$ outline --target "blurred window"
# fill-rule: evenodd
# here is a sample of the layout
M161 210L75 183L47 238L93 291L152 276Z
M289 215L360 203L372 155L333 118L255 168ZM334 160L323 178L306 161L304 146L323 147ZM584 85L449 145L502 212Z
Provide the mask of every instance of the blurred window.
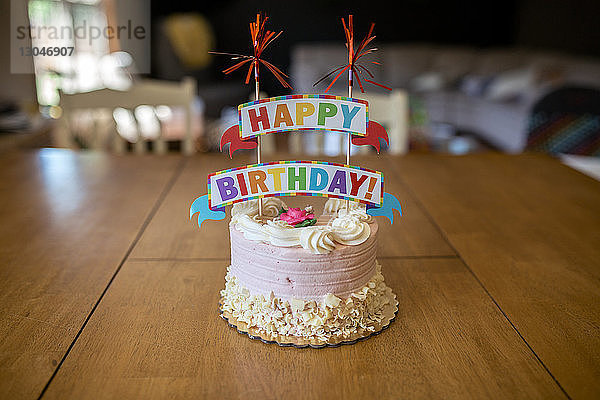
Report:
M33 53L38 102L42 106L54 106L60 104L59 90L68 93L86 92L103 88L128 89L131 80L126 72L127 64L132 62L128 54L121 52L110 54L109 40L103 33L108 25L104 1L96 0L29 0L28 9L32 48L73 48L71 56L52 56Z

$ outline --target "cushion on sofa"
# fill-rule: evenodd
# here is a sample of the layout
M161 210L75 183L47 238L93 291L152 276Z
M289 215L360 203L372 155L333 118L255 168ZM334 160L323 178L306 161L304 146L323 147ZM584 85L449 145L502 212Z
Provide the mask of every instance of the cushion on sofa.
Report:
M530 67L523 67L503 72L493 77L485 90L484 96L489 100L494 101L517 101L523 98L529 92L534 89L536 82L536 78L535 71Z

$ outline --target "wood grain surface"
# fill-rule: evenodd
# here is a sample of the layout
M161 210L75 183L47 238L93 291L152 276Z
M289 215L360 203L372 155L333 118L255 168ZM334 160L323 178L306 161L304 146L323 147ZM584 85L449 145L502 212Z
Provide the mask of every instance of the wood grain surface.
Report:
M573 398L600 398L600 183L559 163L550 157L539 155L510 156L487 154L467 157L406 157L397 161L398 174L423 205L447 238L505 313L550 372Z
M106 398L182 399L197 398L220 398L243 399L251 397L272 399L409 398L499 398L565 398L562 393L462 263L456 258L432 260L386 260L383 271L388 283L399 296L400 310L396 321L381 334L355 345L324 349L293 349L264 344L240 334L218 317L218 291L224 284L225 262L130 261L125 265L44 397L48 399L97 399L100 392Z
M600 278L600 184L546 156L486 154L462 157L415 155L404 157L353 157L353 164L384 171L386 190L400 198L404 215L392 225L380 219L381 231L379 254L386 280L398 296L400 304L397 320L379 335L354 345L319 350L283 348L254 341L230 328L218 315L217 304L229 258L227 221L206 221L200 230L189 218L189 206L196 197L205 193L207 173L255 162L252 157L239 156L232 161L222 154L189 157L117 157L56 151L6 154L0 161L0 255L0 399L57 399L318 398L371 399L555 398L592 399L600 397Z
M180 159L171 157L157 159L146 157L135 158L106 156L97 154L78 154L63 150L46 150L35 153L4 154L0 161L0 288L0 397L9 399L36 398L50 378L139 232L166 185L173 176Z

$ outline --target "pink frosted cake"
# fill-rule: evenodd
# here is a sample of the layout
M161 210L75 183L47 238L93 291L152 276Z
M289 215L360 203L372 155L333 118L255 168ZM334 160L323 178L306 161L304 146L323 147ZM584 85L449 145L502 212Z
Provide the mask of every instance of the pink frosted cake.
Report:
M263 198L263 216L259 218L257 200L234 204L230 225L231 263L227 273L225 289L221 291L221 305L223 313L253 329L283 342L285 338L301 338L317 343L335 343L367 336L383 328L397 308L396 297L386 285L376 258L378 225L360 204L351 202L348 212L345 200L328 199L322 216L315 218L312 209L289 209L279 197Z

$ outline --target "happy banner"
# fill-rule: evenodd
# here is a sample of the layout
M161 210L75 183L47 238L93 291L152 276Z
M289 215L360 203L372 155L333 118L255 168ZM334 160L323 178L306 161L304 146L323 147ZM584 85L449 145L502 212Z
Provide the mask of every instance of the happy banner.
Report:
M246 139L269 133L303 130L324 130L346 132L363 136L367 134L368 116L368 102L358 99L327 95L291 95L286 96L270 98L243 104L238 107L240 134L241 139Z
M212 173L208 177L208 198L209 208L213 209L239 202L262 197L279 196L313 196L332 197L346 199L380 207L383 199L383 173L358 167L334 163L311 161L280 161L268 163L256 164Z

